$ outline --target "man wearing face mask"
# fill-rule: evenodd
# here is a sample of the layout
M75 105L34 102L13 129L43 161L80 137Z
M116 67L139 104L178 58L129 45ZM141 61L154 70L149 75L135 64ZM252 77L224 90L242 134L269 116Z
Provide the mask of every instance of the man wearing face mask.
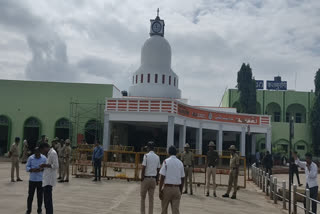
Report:
M305 156L306 161L300 161L296 153L292 153L292 155L295 161L296 166L297 165L305 170L306 180L306 189L309 189L310 191L310 198L317 200L318 192L318 184L317 180L318 168L316 164L312 161L312 154L310 153L306 153ZM313 201L312 202L312 213L317 213L317 203ZM304 207L306 207L306 203L304 201Z

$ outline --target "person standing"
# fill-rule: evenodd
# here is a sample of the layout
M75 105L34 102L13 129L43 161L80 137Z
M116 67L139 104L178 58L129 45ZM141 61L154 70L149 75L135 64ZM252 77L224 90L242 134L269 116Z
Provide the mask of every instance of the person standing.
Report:
M59 175L58 180L61 179L62 179L62 177L64 169L64 155L65 147L63 139L61 139L60 142L60 147L58 148L59 166Z
M227 192L221 197L229 197L232 187L233 185L233 194L231 198L232 199L236 199L237 187L238 178L240 161L238 154L236 152L236 147L233 145L231 145L229 149L231 153L230 164L230 166L229 179Z
M35 150L35 154L30 156L28 159L26 167L26 171L30 173L29 186L27 202L27 209L26 214L31 214L32 210L32 204L35 191L36 189L37 191L37 204L38 206L37 213L40 214L42 213L43 193L42 183L43 175L43 168L40 168L40 165L46 163L47 159L44 155L41 154L38 147L36 147Z
M150 141L149 143L148 141L147 147L148 153L144 155L142 164L141 179L141 214L145 214L145 201L147 193L148 193L149 199L149 214L153 214L154 194L155 189L158 182L160 166L160 160L159 156L154 153L154 142Z
M177 151L174 146L170 146L168 152L170 157L165 160L164 161L161 168L160 173L159 196L161 203L162 210L161 214L168 214L168 207L171 203L172 214L179 214L180 201L183 189L185 175L184 170L183 163L176 157Z
M190 195L193 195L192 182L192 176L194 165L194 156L192 152L190 150L190 146L187 142L185 145L185 150L182 155L181 158L182 163L183 161L185 175L185 179L184 183L185 185L185 189L184 194L187 194L188 192L188 179L189 181L190 191Z
M207 154L206 170L207 172L207 182L206 189L207 187L207 192L206 196L208 197L209 196L210 188L210 180L212 176L213 184L213 193L214 197L217 197L216 192L216 180L215 182L216 176L216 167L219 157L218 153L214 150L214 147L215 145L213 141L210 141L208 147L209 145L209 150Z
M296 153L293 153L292 155L295 161L295 164L304 169L305 170L306 180L306 189L309 189L310 193L310 198L317 200L318 194L318 182L317 178L318 172L318 168L316 164L312 161L312 154L310 153L306 153L305 156L306 161L300 161ZM317 203L313 201L312 202L312 213L317 213ZM304 207L306 207L306 202L304 202Z
M29 153L28 143L27 140L24 140L23 143L23 149L22 153L21 162L23 164L27 163L27 161Z
M15 182L14 177L14 170L16 170L16 177L18 182L22 181L19 176L19 148L20 138L16 136L15 141L11 146L9 153L9 157L11 158L11 182Z
M291 163L290 170L291 180L291 184L293 184L293 180L294 174L296 174L297 180L299 186L303 186L302 185L300 182L298 167L295 163L295 161L293 157L292 157L290 161ZM292 153L297 156L297 152L295 151Z
M101 164L103 157L104 153L103 149L100 145L100 143L98 140L95 142L95 146L92 157L92 161L94 166L95 178L93 181L101 180Z
M64 169L63 167L62 179L58 182L62 183L65 182L69 182L69 172L70 164L71 150L70 141L68 138L65 142L66 146L65 144L64 150L63 165Z
M56 151L52 148L51 149L48 143L41 143L39 149L42 154L47 156L47 160L46 163L40 165L41 168L44 168L43 179L42 188L43 186L44 199L46 214L53 214L53 206L52 193L52 189L56 184L56 172L59 167L59 163L58 158Z
M272 175L273 160L272 156L269 151L267 151L265 156L263 160L263 162L266 173L269 173L269 175Z

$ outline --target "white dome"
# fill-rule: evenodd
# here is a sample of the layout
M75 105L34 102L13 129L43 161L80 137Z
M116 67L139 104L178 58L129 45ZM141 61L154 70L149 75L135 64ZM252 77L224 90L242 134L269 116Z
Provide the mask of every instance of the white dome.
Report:
M160 71L165 73L169 73L171 68L171 49L170 45L167 40L163 37L155 35L155 36L150 37L144 44L141 51L141 67L142 67L153 73Z

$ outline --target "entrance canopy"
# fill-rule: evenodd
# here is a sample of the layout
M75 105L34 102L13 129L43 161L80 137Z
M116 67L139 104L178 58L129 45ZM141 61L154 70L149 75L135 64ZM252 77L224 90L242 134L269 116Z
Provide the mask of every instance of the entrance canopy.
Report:
M174 145L174 140L175 126L179 125L179 147L183 148L186 142L186 127L196 128L196 148L201 154L202 150L202 129L218 131L217 138L217 150L222 154L223 132L237 132L241 134L240 141L240 152L242 156L245 156L245 139L246 134L266 134L266 143L267 150L271 151L271 129L270 116L266 115L259 115L232 113L224 111L213 110L203 107L198 107L190 106L175 99L145 98L127 97L125 98L111 98L106 100L105 118L104 125L104 149L108 150L110 143L110 135L111 129L110 122L118 122L122 121L163 123L167 123L167 147Z

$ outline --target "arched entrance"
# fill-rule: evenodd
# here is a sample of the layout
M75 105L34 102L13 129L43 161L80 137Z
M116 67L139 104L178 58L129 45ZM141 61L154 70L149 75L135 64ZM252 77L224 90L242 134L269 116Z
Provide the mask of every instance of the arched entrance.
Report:
M29 147L32 152L35 147L36 147L36 144L39 139L40 135L40 122L37 118L33 117L31 117L27 119L24 124L24 134L23 141L25 138L28 142Z
M101 137L101 124L96 120L90 120L86 123L84 132L85 134L85 139L88 144L94 144L95 140L97 139L101 140L100 135Z
M0 118L0 156L2 156L8 151L9 135L9 119L5 116L1 115Z
M272 122L281 122L281 108L279 104L274 102L269 103L266 107L266 112L264 112L268 115L269 115L273 116L270 118L272 118Z
M55 137L58 137L60 139L64 139L64 140L69 138L70 130L70 124L69 120L65 119L66 118L62 118L58 120L55 125Z

